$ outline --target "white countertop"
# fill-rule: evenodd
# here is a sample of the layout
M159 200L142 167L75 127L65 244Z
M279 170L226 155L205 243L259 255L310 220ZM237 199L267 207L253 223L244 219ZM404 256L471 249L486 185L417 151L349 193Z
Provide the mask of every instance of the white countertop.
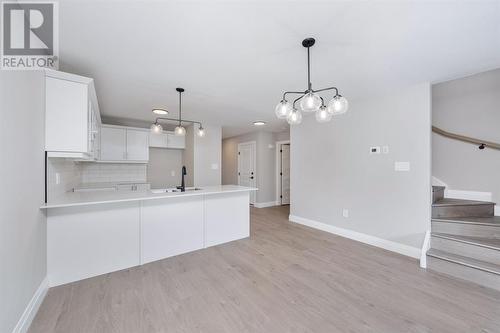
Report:
M42 205L40 209L56 208L76 206L80 206L98 204L120 202L150 200L166 198L174 198L190 196L209 195L213 194L226 193L249 191L254 191L258 188L245 187L236 185L220 185L216 186L205 186L200 190L195 190L183 192L165 193L156 194L149 191L103 191L73 192L68 192L63 195L53 199L49 200L49 203Z

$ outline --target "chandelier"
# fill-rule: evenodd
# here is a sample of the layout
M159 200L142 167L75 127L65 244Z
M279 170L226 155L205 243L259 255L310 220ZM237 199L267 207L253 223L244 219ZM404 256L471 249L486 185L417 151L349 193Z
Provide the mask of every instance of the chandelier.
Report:
M331 120L333 116L342 114L347 112L348 106L348 102L346 98L340 95L336 87L332 87L316 90L312 89L312 85L310 77L310 49L315 43L315 38L307 38L302 41L302 46L307 48L307 74L308 86L305 92L289 91L285 92L282 99L275 109L276 116L280 119L286 119L290 125L300 124L302 120L302 112L305 114L315 113L317 122L327 122ZM334 90L336 95L325 105L324 99L317 94L324 91ZM288 94L296 94L301 95L290 103L286 98ZM299 108L295 107L297 102L299 102Z
M190 120L182 119L182 93L186 90L183 88L176 88L176 90L179 94L179 118L177 119L173 118L159 117L156 118L154 123L152 124L150 128L152 132L158 134L163 132L163 128L159 122L161 120L169 121L173 121L177 122L177 126L174 131L174 134L178 136L185 136L187 130L182 125L182 123L190 123L199 125L198 129L196 133L199 137L205 137L206 132L201 123L201 122L194 121ZM156 108L151 111L156 114L168 114L167 110L159 108Z

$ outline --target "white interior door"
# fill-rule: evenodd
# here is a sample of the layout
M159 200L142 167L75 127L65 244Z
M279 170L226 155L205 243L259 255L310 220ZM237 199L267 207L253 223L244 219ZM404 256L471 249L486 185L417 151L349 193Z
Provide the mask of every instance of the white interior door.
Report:
M290 204L290 144L282 144L281 147L281 204Z
M238 184L242 186L256 187L256 142L249 142L247 143L242 143L238 145ZM255 191L250 191L250 203L253 204L255 203Z

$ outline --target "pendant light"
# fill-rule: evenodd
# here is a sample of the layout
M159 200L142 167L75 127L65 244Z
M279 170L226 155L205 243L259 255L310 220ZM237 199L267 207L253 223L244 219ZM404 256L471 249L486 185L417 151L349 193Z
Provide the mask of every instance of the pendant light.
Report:
M296 125L301 123L302 119L302 112L306 114L315 113L317 122L327 122L331 120L333 116L342 114L347 112L348 108L348 102L346 98L340 95L336 87L325 88L316 90L312 89L312 85L310 77L310 49L315 43L315 38L307 38L302 41L302 46L307 48L307 88L304 92L298 91L288 91L284 93L282 99L275 109L275 113L278 119L286 119L290 125ZM326 106L323 99L318 93L321 92L329 91L334 90L335 94ZM286 98L288 93L301 95L291 103ZM299 102L299 108L295 107L297 102Z
M150 127L151 132L157 134L162 133L163 128L159 122L159 120L163 120L174 121L178 123L174 130L174 134L177 136L186 136L186 128L182 126L182 123L188 123L197 124L198 128L196 132L197 136L202 137L206 136L206 131L202 126L201 122L183 119L182 118L182 93L186 90L183 88L176 88L176 90L179 94L179 115L178 119L172 118L160 117L156 118L154 123ZM164 109L156 108L152 110L153 113L158 114L158 110L163 110L167 113L169 112Z
M175 128L174 133L175 135L180 136L185 136L186 132L186 130L182 125L182 94L185 90L182 88L176 88L176 91L179 92L179 119L178 126Z

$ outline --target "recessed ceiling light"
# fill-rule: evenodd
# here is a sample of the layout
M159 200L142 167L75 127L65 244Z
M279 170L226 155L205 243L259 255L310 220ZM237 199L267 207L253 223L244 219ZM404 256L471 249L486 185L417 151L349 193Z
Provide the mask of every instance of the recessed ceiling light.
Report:
M151 111L154 113L160 115L164 115L168 114L168 111L164 109L158 108L156 108Z
M253 122L253 125L256 126L262 126L266 125L266 122L262 121L257 121Z

